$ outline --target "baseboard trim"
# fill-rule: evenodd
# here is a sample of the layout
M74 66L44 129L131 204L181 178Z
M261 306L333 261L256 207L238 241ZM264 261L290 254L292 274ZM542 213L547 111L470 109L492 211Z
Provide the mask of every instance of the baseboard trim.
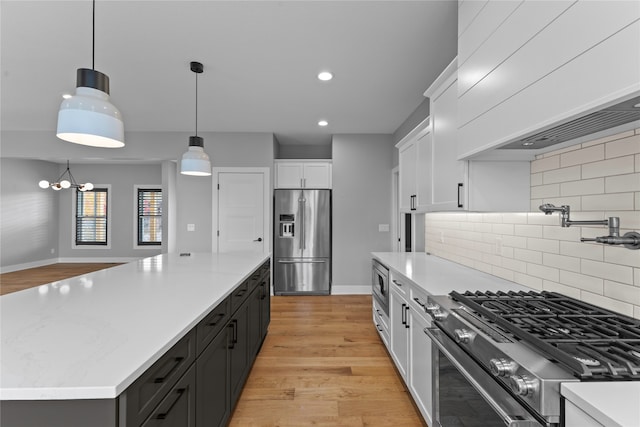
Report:
M41 260L27 263L5 266L0 268L0 274L29 269L57 263L59 262L57 258L50 258L52 259Z
M331 290L332 295L362 295L371 294L371 285L332 285L332 292Z
M106 258L102 257L87 257L77 258L72 257L68 258L54 258L26 263L0 267L0 274L7 273L54 264L59 263L126 263L139 260L143 257L110 257Z

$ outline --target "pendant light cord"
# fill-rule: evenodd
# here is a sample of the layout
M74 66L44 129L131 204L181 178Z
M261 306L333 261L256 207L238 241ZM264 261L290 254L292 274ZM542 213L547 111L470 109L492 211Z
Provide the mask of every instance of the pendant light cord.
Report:
M92 24L92 69L95 70L95 0L93 0Z
M195 86L196 90L195 99L195 136L198 136L198 73L195 73L196 77L196 82Z

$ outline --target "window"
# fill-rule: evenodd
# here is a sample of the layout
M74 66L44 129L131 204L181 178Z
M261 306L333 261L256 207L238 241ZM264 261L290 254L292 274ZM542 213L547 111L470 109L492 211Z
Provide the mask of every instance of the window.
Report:
M79 246L86 245L108 246L108 188L95 188L92 190L83 192L76 189L75 230L75 244Z
M162 190L155 188L141 188L137 187L137 246L157 246L161 245L162 239Z

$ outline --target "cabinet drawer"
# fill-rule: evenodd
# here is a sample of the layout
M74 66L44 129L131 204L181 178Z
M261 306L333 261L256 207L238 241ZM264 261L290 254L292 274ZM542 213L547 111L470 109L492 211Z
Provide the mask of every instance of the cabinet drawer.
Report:
M250 277L241 284L232 292L231 297L231 313L234 313L242 304L246 300L249 295L251 287L250 285L252 281Z
M228 297L209 313L196 327L196 346L197 354L200 354L206 347L224 327L230 318L230 298Z
M390 280L391 284L390 287L396 291L399 294L406 299L408 299L411 286L411 283L406 279L392 273L390 276Z
M138 426L147 418L192 364L195 359L195 334L192 330L168 351L136 380L123 394L124 400L120 399L125 406L127 425Z
M411 288L409 303L412 311L416 316L420 316L427 325L431 325L431 318L426 309L427 297L429 293L423 289L417 286Z
M167 394L162 401L144 423L141 427L195 427L196 415L195 395L196 389L196 377L195 366L192 366L188 371L172 389Z

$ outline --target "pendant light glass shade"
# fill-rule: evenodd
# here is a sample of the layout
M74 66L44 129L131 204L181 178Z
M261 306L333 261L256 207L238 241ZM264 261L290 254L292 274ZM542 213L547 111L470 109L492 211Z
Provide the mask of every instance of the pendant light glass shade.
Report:
M189 148L183 155L181 161L181 173L185 175L198 176L209 176L212 174L211 169L211 165L209 157L203 149L203 141L202 137L192 136L189 139Z
M197 75L203 72L203 65L198 62L191 62L190 66L192 71L196 74L196 136L190 136L188 150L182 155L180 169L181 174L195 176L210 176L212 173L210 158L206 153L203 148L204 145L202 137L197 136Z

